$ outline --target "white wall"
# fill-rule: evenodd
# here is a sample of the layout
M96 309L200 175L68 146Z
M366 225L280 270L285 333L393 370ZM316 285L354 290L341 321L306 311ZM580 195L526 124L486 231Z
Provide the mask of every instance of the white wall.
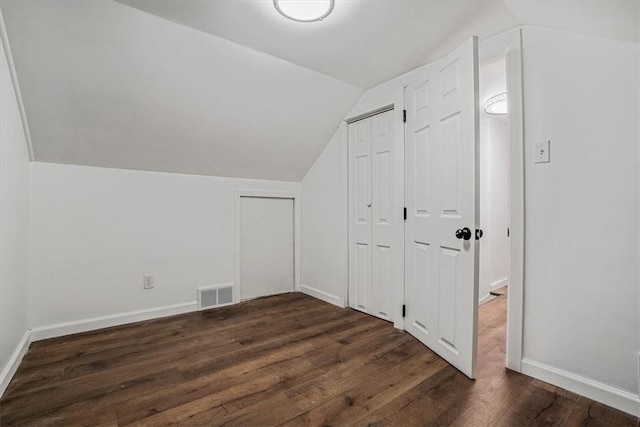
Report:
M0 396L12 372L11 360L28 328L28 253L30 210L29 206L30 176L29 156L16 96L12 83L4 47L0 44L0 99L0 257Z
M341 306L347 306L348 290L348 221L347 124L343 123L302 181L302 290L312 295ZM368 90L345 118L354 117L394 103L398 109L403 107L403 87L413 79L421 69L419 68ZM403 141L402 126L395 129L397 141ZM402 174L399 179L404 180Z
M300 183L292 183L147 172L42 163L32 164L31 316L31 324L36 327L196 301L196 287L207 285L234 282L234 189L299 191ZM142 274L155 274L155 289L146 291L142 289Z
M489 296L489 292L507 284L509 253L509 242L506 232L508 225L509 214L508 193L509 188L508 141L508 129L504 120L492 118L481 112L480 131L480 159L479 163L480 181L480 226L484 233L483 237L480 241L479 297L480 301Z
M348 210L347 141L347 124L342 124L302 181L302 244L301 291L340 306L345 306L347 302L348 270L348 235L347 220Z
M638 101L640 73L637 44L529 27L524 29L525 171L526 210L524 354L525 359L638 395L639 312L638 308L639 156ZM535 141L551 139L551 163L534 165L533 158Z

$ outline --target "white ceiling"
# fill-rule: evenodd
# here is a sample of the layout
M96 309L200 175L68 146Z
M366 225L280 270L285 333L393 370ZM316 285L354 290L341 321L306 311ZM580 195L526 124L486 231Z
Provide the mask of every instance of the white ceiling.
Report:
M480 1L476 0L370 1L336 0L333 13L322 22L300 23L286 19L276 11L271 0L251 1L224 0L220 1L148 0L116 0L122 3L208 33L213 34L364 88L369 88L440 57L472 35L484 37L515 27L519 23L500 0Z
M336 0L335 12L320 23L299 23L287 20L277 13L271 0L0 0L29 123L35 157L39 161L210 175L300 181L364 90L436 59L472 35L482 38L519 25L534 25L630 41L640 41L640 1L498 0L388 0L372 1Z
M640 42L640 0L504 0L505 4L521 24L526 25L538 26L626 41Z

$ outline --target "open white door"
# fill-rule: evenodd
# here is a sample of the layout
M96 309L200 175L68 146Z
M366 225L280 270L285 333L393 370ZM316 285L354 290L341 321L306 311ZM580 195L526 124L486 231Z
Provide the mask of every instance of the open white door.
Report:
M474 378L476 355L478 278L478 254L475 234L478 221L476 166L476 152L478 145L478 69L477 38L473 37L444 58L429 65L421 78L405 88L405 104L407 112L405 154L407 220L405 245L406 262L405 285L406 314L405 329L469 377Z

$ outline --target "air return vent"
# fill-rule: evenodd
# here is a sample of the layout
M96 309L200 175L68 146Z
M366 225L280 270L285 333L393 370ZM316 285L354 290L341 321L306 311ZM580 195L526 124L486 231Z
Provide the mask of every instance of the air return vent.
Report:
M202 310L212 308L233 304L233 284L226 284L222 285L218 285L198 288L198 309Z

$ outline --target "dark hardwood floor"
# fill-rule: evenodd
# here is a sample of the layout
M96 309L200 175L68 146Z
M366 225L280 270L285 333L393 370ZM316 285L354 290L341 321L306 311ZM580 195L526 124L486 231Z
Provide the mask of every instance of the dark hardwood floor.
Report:
M33 343L0 403L0 426L151 425L222 425L253 426L288 425L377 425L404 426L423 425L500 426L557 425L562 426L639 426L637 419L577 395L504 369L506 297L500 297L480 307L479 372L477 381L471 381L403 331L396 330L388 323L349 309L341 309L298 293L264 298L220 309L182 315Z

